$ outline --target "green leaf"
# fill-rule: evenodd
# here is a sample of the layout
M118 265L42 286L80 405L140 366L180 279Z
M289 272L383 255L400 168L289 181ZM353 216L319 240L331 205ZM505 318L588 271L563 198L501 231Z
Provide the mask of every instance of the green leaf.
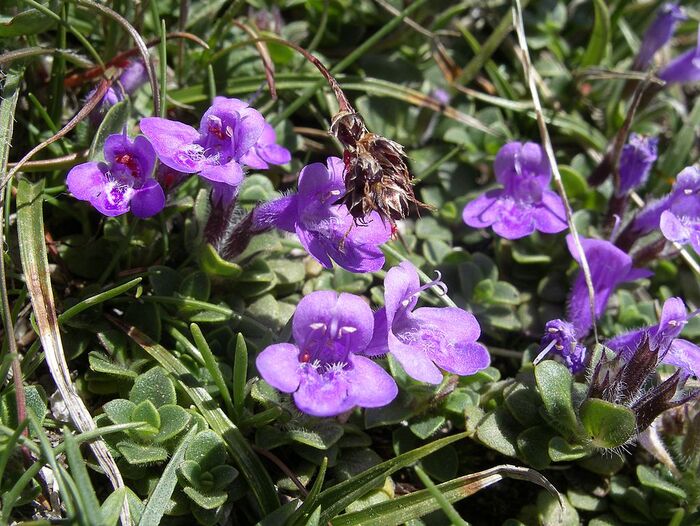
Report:
M686 500L687 496L686 492L680 487L661 477L656 470L648 466L642 465L638 465L636 469L637 476L641 484L657 492L676 499Z
M225 444L221 438L214 432L210 430L207 430L197 434L185 453L185 460L197 462L202 471L207 471L215 466L222 464L226 458Z
M145 422L145 425L133 431L133 434L144 440L148 441L154 437L159 431L161 424L161 419L158 410L150 400L145 400L135 406L130 417L132 422Z
M580 427L574 410L572 398L572 388L573 378L567 367L553 360L546 360L535 366L535 380L551 424L555 425L557 430L563 431L569 436L578 433Z
M243 268L232 262L227 261L220 257L213 246L207 243L201 250L199 262L203 271L210 275L222 278L237 279L243 272Z
M131 417L136 405L131 401L123 399L115 399L106 403L103 407L104 412L114 424L126 424L132 422Z
M100 509L100 513L102 518L101 523L102 526L116 526L119 520L120 515L124 502L127 497L127 487L122 487L111 493L103 503Z
M129 464L136 465L145 465L162 462L168 458L168 451L163 447L152 445L144 445L129 441L122 441L117 444L117 450L122 454Z
M493 412L488 414L479 424L476 431L476 436L481 443L507 456L517 457L517 437L521 428L515 419L513 419L509 412L502 408L498 408Z
M517 438L517 446L521 457L531 466L536 469L544 469L548 467L550 463L550 459L547 446L554 433L550 427L546 426L536 426L528 429L519 434Z
M145 400L150 400L156 408L163 405L176 403L176 395L175 388L172 381L162 367L155 367L138 376L130 392L129 400L137 404Z
M292 440L320 450L327 450L336 443L342 436L344 432L342 426L334 422L327 420L323 420L311 428L303 429L293 429L287 432L287 436Z
M586 447L578 445L572 445L568 443L561 437L555 436L549 441L548 448L548 454L553 462L563 462L577 460L582 458L589 454L589 450Z
M602 0L594 0L595 19L592 33L585 53L581 60L580 67L586 67L596 65L600 65L605 56L610 39L610 17L606 3Z
M103 152L105 142L110 135L121 133L127 122L130 112L130 104L128 98L115 104L108 110L97 131L92 142L88 155L88 160L97 162L105 160ZM144 174L144 176L150 176L150 174Z
M313 485L303 503L290 518L289 523L293 525L305 520L310 510L314 509L315 504L322 487L324 481L328 463L327 457L324 457Z
M175 405L165 405L158 408L158 412L161 424L158 433L153 437L153 441L157 443L165 442L173 438L182 432L187 426L191 418L188 412L182 407Z
M438 431L446 421L446 418L442 415L425 415L420 417L409 424L409 428L419 439L427 439Z
M179 292L182 296L201 301L208 301L211 289L211 283L207 275L203 272L195 271L184 278L180 286Z
M177 472L183 460L186 450L196 435L196 427L193 427L185 436L160 476L158 483L149 498L139 522L139 526L147 526L159 524L162 517L169 505L171 497L177 483Z
M194 461L190 460L184 460L180 466L178 473L179 476L184 479L184 481L190 485L194 486L198 486L202 471L198 463Z
M246 385L248 365L248 352L244 337L240 332L236 336L236 343L234 355L233 378L232 394L234 407L234 413L236 422L240 422L243 416L246 393Z
M583 402L580 408L579 413L583 426L591 441L593 446L603 448L613 448L623 445L636 434L636 420L634 412L627 408L601 399L592 398Z
M105 355L99 352L93 351L88 354L88 359L91 370L117 377L121 379L132 379L138 376L137 372L113 362Z
M10 38L35 34L43 32L51 28L56 23L55 20L35 9L29 9L18 13L15 17L0 16L0 38Z
M217 508L226 502L228 496L226 492L222 491L204 491L191 486L183 487L183 492L199 506L207 510L211 510Z
M213 478L213 490L220 490L229 486L238 476L238 470L228 465L219 465L211 468L209 471Z

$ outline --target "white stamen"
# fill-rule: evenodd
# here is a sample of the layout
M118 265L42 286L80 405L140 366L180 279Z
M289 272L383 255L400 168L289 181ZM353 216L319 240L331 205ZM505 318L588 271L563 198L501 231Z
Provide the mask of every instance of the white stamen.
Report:
M324 331L327 327L325 323L319 322L314 322L316 323L312 323L308 326L313 330L324 329Z

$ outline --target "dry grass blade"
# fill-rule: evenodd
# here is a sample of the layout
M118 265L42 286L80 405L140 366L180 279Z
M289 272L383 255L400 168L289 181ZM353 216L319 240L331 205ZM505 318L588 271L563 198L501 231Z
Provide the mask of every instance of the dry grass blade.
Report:
M595 294L589 265L577 230L573 220L573 214L556 160L547 127L535 81L534 68L531 63L523 22L522 8L519 0L513 0L513 21L516 31L521 51L518 55L521 61L526 79L531 95L542 142L550 164L556 186L564 202L567 222L577 251L580 258L580 265L583 272L589 295L589 300L593 325L593 330L596 343L598 343L598 337L595 308Z
M275 68L267 47L264 42L258 40L259 34L254 29L247 25L233 19L232 23L247 33L251 38L256 40L255 46L263 63L265 74L272 99L277 100L277 94L274 77L275 73Z
M22 265L47 365L58 391L63 399L73 422L80 433L97 429L89 411L78 394L71 380L68 366L64 353L51 285L44 235L42 201L43 181L34 185L23 179L19 181L17 199L17 225ZM125 486L120 473L113 458L102 441L96 441L90 445L94 454L115 489ZM131 524L128 506L126 501L121 512L122 524Z
M156 78L155 68L148 51L147 45L137 30L123 17L108 7L89 0L77 0L76 3L81 6L96 10L111 18L123 27L133 39L144 62L151 86L154 110L153 114L157 116L160 114L160 94L158 84Z
M19 161L13 165L12 169L2 175L0 182L0 191L2 191L9 180L37 153L49 145L64 137L68 133L90 113L101 101L111 84L111 80L105 79L98 86L95 92L77 114L60 130L56 134L37 145L31 150Z

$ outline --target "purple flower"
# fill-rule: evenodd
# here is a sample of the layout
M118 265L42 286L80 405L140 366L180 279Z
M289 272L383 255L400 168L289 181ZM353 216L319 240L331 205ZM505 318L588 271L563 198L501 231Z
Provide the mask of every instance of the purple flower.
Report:
M619 196L627 194L631 191L645 184L647 180L652 167L657 158L657 149L658 139L654 137L646 137L632 133L627 144L623 147L619 163L620 187L617 193Z
M596 319L602 315L605 310L610 296L618 285L654 274L646 269L633 268L631 257L608 241L579 237L589 265L595 297L595 311ZM571 321L575 329L576 337L582 338L588 333L594 322L591 317L588 289L584 277L583 271L579 271L571 290L568 301L567 319ZM580 256L571 235L567 235L567 244L572 257L580 264Z
M148 140L142 136L138 136L132 142L126 135L114 134L106 139L104 149L105 162L88 162L73 167L67 175L67 188L78 199L90 202L98 211L107 216L118 216L130 210L135 216L144 218L152 216L161 211L165 204L165 196L161 187L152 176L155 160L155 154Z
M644 340L648 340L650 347L658 356L658 362L679 367L683 375L700 377L700 347L686 340L679 337L690 316L687 313L685 305L681 298L675 297L664 301L660 322L656 325L631 331L617 336L606 342L606 346L621 355L625 361L630 361Z
M471 375L488 366L490 362L489 353L483 345L476 342L480 335L480 326L472 314L458 308L415 308L421 291L435 285L446 287L440 281L421 286L415 265L406 261L390 269L385 278L385 306L376 312L374 317L375 335L365 354L374 355L390 353L397 359L408 375L417 380L438 385L444 378L439 368L460 375Z
M254 211L254 224L257 229L272 226L290 232L295 232L305 249L326 268L332 268L332 260L345 269L352 272L375 272L384 265L384 256L379 247L391 237L391 228L382 221L376 212L372 212L364 224L356 224L345 205L335 204L345 190L343 178L344 165L339 158L329 157L326 164L314 163L303 168L299 176L297 193L261 205Z
M105 115L110 108L123 99L123 94L130 95L147 82L148 78L145 66L141 60L134 60L127 63L118 79L118 83L108 88L105 94L100 102L90 114L91 123L96 126L102 121ZM97 89L95 88L89 92L86 98L90 99Z
M295 344L283 343L268 346L256 358L257 369L265 381L282 392L293 393L294 402L300 410L308 414L321 417L338 415L355 407L381 407L391 402L399 391L392 377L369 358L360 355L367 347L372 337L374 321L371 309L361 297L342 292L339 296L333 291L317 291L306 296L300 301L294 314L292 327Z
M561 357L566 365L572 373L577 373L585 369L586 348L577 342L574 325L569 322L559 319L555 319L546 323L545 328L545 334L541 342L542 353L537 358L535 362L539 361L547 354L552 352Z
M687 83L700 81L700 34L695 48L691 49L680 55L658 72L658 77L668 83Z
M638 235L645 235L660 227L661 217L665 211L670 211L673 215L679 217L692 218L700 215L700 202L698 198L700 191L700 169L693 167L687 167L679 173L669 194L645 206L634 219L633 228L634 233ZM673 225L668 224L667 229L670 235L674 235Z
M645 32L639 51L635 60L635 69L646 69L649 65L655 53L663 47L671 38L679 21L688 19L682 8L676 3L668 3L662 5L654 20Z
M287 164L291 159L290 151L276 143L276 134L274 128L269 124L265 122L263 131L258 140L248 152L244 154L241 160L242 163L254 169L268 169L270 164L275 165L280 165Z
M463 219L466 224L474 228L485 228L491 226L496 234L507 239L517 239L531 234L536 230L546 233L556 233L567 229L564 206L560 197L548 189L551 173L550 167L544 151L538 144L530 143L511 142L506 144L499 150L494 163L494 170L497 181L503 185L502 189L491 190L466 205L463 214Z
M179 122L156 117L143 118L140 122L141 130L151 142L161 162L175 170L185 173L198 173L204 178L213 183L220 183L236 188L243 179L242 157L254 146L262 134L265 122L261 114L240 100L216 97L213 104L202 117L199 130Z

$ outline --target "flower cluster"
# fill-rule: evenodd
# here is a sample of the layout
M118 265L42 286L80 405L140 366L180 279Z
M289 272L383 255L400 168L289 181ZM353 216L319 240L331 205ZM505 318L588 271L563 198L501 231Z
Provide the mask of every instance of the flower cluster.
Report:
M337 294L332 291L317 291L303 298L297 307L293 320L294 344L282 343L268 346L257 357L256 366L264 380L282 392L291 393L298 408L305 413L316 416L334 416L356 407L379 407L388 404L396 397L398 390L393 378L370 358L388 353L392 354L410 376L417 380L438 385L444 377L439 368L460 375L473 374L489 365L489 354L484 346L476 342L480 334L480 328L473 315L457 308L415 308L420 292L434 283L421 287L416 268L410 263L404 262L388 272L385 281L385 306L374 314L362 298L346 293Z
M516 239L530 235L536 230L545 233L559 233L567 228L564 205L560 197L548 188L551 177L551 168L544 152L539 144L512 142L505 145L499 150L494 163L495 178L504 188L491 190L466 205L463 214L463 220L469 226L476 228L492 227L495 233L507 239Z
M165 205L165 191L169 191L190 174L197 173L212 184L212 201L227 204L235 199L237 189L243 179L245 167L260 169L268 168L270 164L286 164L291 158L289 151L276 144L275 132L259 112L240 100L216 97L211 107L204 113L198 130L181 122L155 117L143 118L139 124L144 136L138 136L133 141L125 135L111 135L104 145L105 163L89 162L75 166L68 174L67 183L69 191L79 199L88 201L103 215L114 216L130 211L139 217L149 217L161 211ZM120 78L125 89L138 85L137 72L127 68ZM153 175L156 156L161 164Z

